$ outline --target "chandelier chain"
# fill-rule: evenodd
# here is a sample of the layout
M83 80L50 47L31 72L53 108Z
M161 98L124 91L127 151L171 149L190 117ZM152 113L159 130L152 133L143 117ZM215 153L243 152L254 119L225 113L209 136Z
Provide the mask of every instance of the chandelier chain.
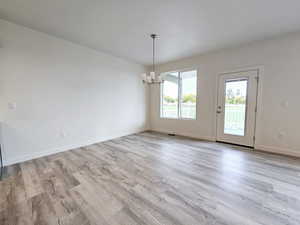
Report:
M153 61L152 68L154 73L155 71L155 41L156 35L154 34L151 35L153 42L153 47L152 45L153 49L152 48L153 51Z

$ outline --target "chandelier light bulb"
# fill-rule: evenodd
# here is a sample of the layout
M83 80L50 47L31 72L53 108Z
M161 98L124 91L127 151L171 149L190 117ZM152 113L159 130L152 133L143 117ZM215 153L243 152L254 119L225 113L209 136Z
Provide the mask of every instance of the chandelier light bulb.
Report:
M150 72L150 76L152 80L155 80L155 72Z
M152 79L150 75L147 76L147 81L148 83L152 83Z
M163 81L161 75L158 75L157 78L157 82L162 83Z
M144 72L141 76L143 81L147 81L147 74L145 73Z

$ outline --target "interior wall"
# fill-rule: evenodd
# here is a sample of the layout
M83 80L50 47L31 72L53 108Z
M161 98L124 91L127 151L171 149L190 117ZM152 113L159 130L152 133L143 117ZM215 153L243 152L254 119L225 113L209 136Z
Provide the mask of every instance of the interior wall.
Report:
M148 129L148 90L142 83L139 75L145 71L144 67L107 54L98 52L75 44L4 21L0 19L0 120L2 124L2 138L4 150L4 160L6 165L53 153L70 149Z
M189 68L194 69L198 69L198 93L197 120L184 120L164 119L160 118L159 103L160 105L160 90L158 85L151 88L151 129L162 132L175 133L188 136L212 140L216 140L216 108L217 76L223 72L237 71L246 68L260 68L261 75L260 80L259 104L257 118L256 141L255 147L258 149L280 153L300 156L300 146L299 129L300 121L299 117L300 113L299 94L300 74L300 33L295 33L274 39L256 42L243 46L219 51L161 65L158 68L159 72L164 72L184 69Z

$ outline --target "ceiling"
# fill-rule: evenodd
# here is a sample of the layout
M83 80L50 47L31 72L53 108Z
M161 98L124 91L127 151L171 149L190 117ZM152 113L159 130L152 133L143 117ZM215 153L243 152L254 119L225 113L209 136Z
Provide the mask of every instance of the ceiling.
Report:
M160 37L157 44L157 62L163 63L199 54L210 51L242 44L255 40L265 39L280 34L300 30L300 0L228 0L224 1L216 0L83 0L0 0L0 18L68 40L94 49L99 50L146 65L151 64L151 40L149 36L152 33L158 33Z

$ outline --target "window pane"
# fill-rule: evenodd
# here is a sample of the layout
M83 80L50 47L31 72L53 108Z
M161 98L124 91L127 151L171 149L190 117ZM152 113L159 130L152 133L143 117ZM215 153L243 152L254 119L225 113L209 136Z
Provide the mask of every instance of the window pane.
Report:
M225 83L226 96L225 97L225 110L224 129L224 133L233 135L244 136L245 134L245 126L246 110L247 88L248 81L246 80L242 80L237 81L229 81Z
M197 71L189 71L185 72L182 72L181 75L182 80L181 85L182 85L181 90L181 116L182 118L195 119L196 117L196 105L197 85Z
M178 74L179 73L176 72L172 73L167 73L163 75L165 81L164 82L162 88L162 104L161 115L162 117L173 118L178 118Z

